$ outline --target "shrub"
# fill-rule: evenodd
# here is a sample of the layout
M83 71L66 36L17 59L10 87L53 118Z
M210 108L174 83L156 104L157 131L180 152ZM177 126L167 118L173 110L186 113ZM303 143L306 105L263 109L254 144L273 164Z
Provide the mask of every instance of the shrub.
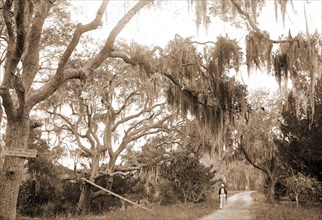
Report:
M282 181L283 185L287 188L287 191L288 195L294 195L293 199L295 200L296 194L298 197L298 202L305 203L312 203L319 202L321 197L322 197L322 184L315 178L306 176L300 173Z
M257 200L252 207L251 212L254 218L254 219L267 220L287 219L292 220L290 219L299 220L317 220L322 219L322 211L320 206L308 205L301 205L297 206L291 202L285 202L277 204L265 203L265 199L263 194L255 192L256 193L252 193L252 197Z
M19 192L19 197L17 207L17 211L20 215L24 216L37 217L53 217L61 215L74 214L76 211L76 207L79 197L80 192L78 184L68 182L52 185L49 183L42 182L41 184L35 180L27 180L21 185Z
M198 158L193 156L188 153L179 153L174 159L166 163L162 164L161 169L161 176L167 180L175 183L175 187L181 191L184 203L188 201L193 202L199 202L204 201L209 193L208 192L213 184L214 183L213 179L215 172L211 171L212 167L206 167L200 163Z
M159 185L160 191L161 191L160 196L160 205L170 205L178 203L178 201L183 200L181 192L177 189L174 182L168 181L161 181Z

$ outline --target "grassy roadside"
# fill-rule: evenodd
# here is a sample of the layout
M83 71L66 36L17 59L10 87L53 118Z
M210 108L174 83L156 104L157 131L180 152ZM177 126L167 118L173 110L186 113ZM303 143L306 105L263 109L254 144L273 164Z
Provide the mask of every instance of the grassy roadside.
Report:
M135 208L133 207L126 210L117 209L119 210L112 211L98 215L76 216L75 217L55 218L55 220L110 220L196 220L200 218L213 212L217 208L219 207L219 201L216 197L215 199L209 199L201 203L183 205L183 204L172 205L170 206L158 206L151 208L153 212L150 212L140 208ZM34 220L39 218L33 218L17 216L17 220ZM41 218L43 220L51 220L51 218Z
M254 200L254 204L251 210L251 213L254 219L263 220L318 220L322 219L322 209L321 205L319 206L305 206L299 205L297 208L294 203L286 202L275 204L271 204L265 203L265 198L262 193L254 192L252 196Z
M78 219L81 220L142 220L195 220L199 219L204 216L208 215L215 211L219 206L219 200L216 195L215 198L209 199L202 203L190 204L185 205L181 204L169 206L159 206L152 208L152 213L139 208L134 208L126 210L114 210L116 211L106 213L100 216L96 215L97 216L88 216L79 218L71 218L74 220ZM237 193L237 191L228 192L228 196L231 196Z
M72 218L74 220L78 219L81 220L142 220L186 220L197 219L205 215L209 214L213 212L215 208L219 206L219 201L216 199L210 199L204 202L195 204L189 204L185 205L181 204L169 206L160 206L152 208L152 212L147 211L139 208L133 208L125 210L117 210L100 215Z

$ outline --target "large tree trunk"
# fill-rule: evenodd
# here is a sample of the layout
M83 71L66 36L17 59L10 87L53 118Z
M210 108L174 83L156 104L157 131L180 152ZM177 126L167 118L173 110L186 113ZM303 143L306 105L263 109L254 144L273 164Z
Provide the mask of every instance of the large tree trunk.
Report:
M81 192L78 204L77 210L78 214L82 214L85 215L89 213L92 200L94 199L92 189L93 186L85 182L81 190ZM91 174L89 178L90 180L94 180L95 183L95 178L98 173L99 165L99 156L97 155L92 155L91 158L92 161L91 166Z
M78 204L77 210L78 214L82 214L84 215L88 214L90 210L90 206L93 199L92 196L92 186L90 184L86 183L85 182L82 188Z
M16 219L16 207L19 189L21 182L21 177L23 169L23 159L19 158L10 158L6 157L4 164L4 168L1 173L0 180L0 220Z
M272 176L268 176L267 183L267 191L266 196L267 202L272 203L274 202L275 189L275 185L277 180Z
M0 220L9 220L16 219L16 208L18 196L19 188L21 184L24 173L24 158L18 157L10 157L6 156L3 164L3 168L0 173ZM27 148L30 129L29 126L29 118L26 117L25 119L20 119L13 121L8 119L6 134L6 148L14 149L21 148Z

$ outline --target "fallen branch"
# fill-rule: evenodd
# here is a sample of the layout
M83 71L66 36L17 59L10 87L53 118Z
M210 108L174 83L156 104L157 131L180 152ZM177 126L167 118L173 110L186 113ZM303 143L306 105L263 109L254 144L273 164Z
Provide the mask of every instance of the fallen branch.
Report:
M117 194L112 192L112 191L106 189L98 185L91 181L84 178L81 178L81 179L90 184L102 190L119 198L128 202L141 208L149 211L152 212L152 210L145 207L141 205L131 201Z

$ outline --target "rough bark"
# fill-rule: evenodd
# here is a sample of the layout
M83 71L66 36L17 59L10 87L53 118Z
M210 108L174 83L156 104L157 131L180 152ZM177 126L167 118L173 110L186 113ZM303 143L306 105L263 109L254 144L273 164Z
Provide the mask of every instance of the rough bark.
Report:
M18 195L19 188L21 181L21 176L23 168L23 159L10 157L10 158L6 157L5 160L4 164L4 168L1 174L0 179L1 183L0 188L0 197L2 198L0 201L0 218L1 220L14 219L16 218L16 209L12 209L11 207L15 207Z
M82 188L81 193L78 204L77 211L80 215L81 214L85 215L89 213L90 209L90 205L93 199L92 195L92 186L89 184L85 182Z
M25 159L20 157L10 157L6 156L4 160L3 167L0 174L0 219L7 220L16 219L16 206L19 189L22 180L22 176L24 173L24 163ZM27 148L27 146L29 135L29 122L28 117L27 119L21 120L9 121L7 126L6 135L6 146L12 149L23 148Z
M100 191L93 192L92 190L92 186L86 182L84 182L84 186L82 187L77 209L79 215L80 214L87 215L90 211L90 207L93 200L99 197L104 194L106 193L100 190ZM106 189L111 190L113 182L113 176L106 177L98 175L98 171L92 170L91 177L91 181L96 182L100 180L103 180ZM114 171L114 166L115 161L113 159L109 164L109 170Z
M81 190L81 192L78 204L77 209L78 214L82 214L85 215L89 213L90 209L91 202L96 198L93 193L92 190L92 186L89 184L85 182L82 183L84 184ZM99 157L97 156L93 156L92 159L92 168L90 178L92 180L95 182L95 179L98 172L99 164Z

